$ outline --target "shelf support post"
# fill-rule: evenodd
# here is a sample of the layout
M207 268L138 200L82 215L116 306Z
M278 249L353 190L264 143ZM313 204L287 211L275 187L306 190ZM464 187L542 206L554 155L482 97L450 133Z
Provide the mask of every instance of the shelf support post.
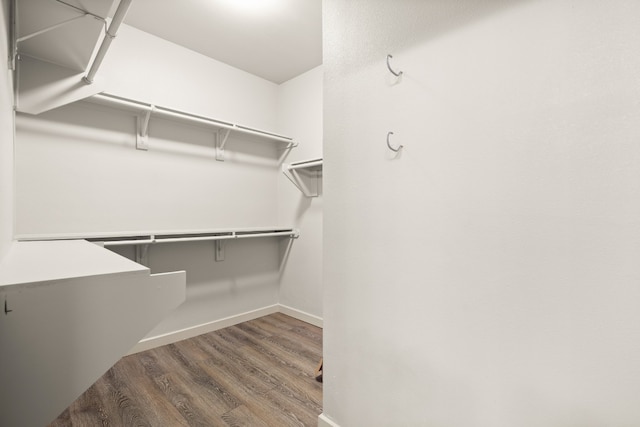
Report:
M215 261L217 262L224 261L225 257L225 252L224 247L225 249L225 241L223 240L216 240L215 243Z
M150 108L143 117L139 115L137 117L137 128L138 130L136 136L136 149L141 150L147 151L149 147L148 142L148 132L150 117L155 107L152 104Z
M215 133L216 153L216 160L220 161L224 161L224 154L225 146L231 130L229 129L220 129Z

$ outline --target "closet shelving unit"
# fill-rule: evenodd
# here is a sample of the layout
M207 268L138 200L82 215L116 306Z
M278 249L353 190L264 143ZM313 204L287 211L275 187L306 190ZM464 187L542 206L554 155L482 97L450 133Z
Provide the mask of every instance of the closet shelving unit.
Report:
M133 262L113 252L83 240L52 240L48 241L14 241L3 259L0 274L0 332L3 342L1 356L3 380L12 385L10 393L0 393L0 425L42 425L46 424L122 357L171 311L184 302L186 295L186 273L182 271L153 274L148 268Z
M140 245L149 244L170 243L200 241L212 241L264 237L283 237L298 238L299 230L294 228L274 227L260 227L255 228L213 229L187 230L167 230L132 232L73 233L37 234L26 234L15 236L18 241L78 240L85 240L107 246Z
M136 149L148 150L148 134L150 117L154 115L212 128L215 129L216 159L224 162L224 151L230 133L234 132L251 135L267 140L285 144L285 149L290 149L299 145L292 138L267 131L214 118L207 117L195 114L121 97L103 92L86 99L91 102L137 112L137 122Z
M216 229L127 232L85 233L55 234L33 234L16 236L19 242L41 241L68 241L81 240L91 242L105 247L128 246L134 246L136 250L136 262L143 265L148 265L147 252L149 245L165 243L176 243L206 241L213 241L216 245L216 261L224 261L224 242L230 240L272 237L295 239L299 237L299 230L294 228L272 227L256 228Z
M319 194L319 190L323 165L323 158L315 158L282 165L282 173L307 197L317 197Z

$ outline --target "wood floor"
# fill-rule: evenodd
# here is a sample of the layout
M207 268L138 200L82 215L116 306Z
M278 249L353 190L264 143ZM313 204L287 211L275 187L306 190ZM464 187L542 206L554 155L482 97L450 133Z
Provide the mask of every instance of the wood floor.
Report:
M204 335L123 358L56 419L49 427L72 426L148 426L152 427L197 426L278 426L317 426L317 416L322 412L322 384L315 380L314 373L322 353L322 329L282 314L277 313Z

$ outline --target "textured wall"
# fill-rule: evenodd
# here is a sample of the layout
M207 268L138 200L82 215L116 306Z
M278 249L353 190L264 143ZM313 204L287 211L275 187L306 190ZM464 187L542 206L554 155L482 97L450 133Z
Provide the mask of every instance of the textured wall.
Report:
M634 1L594 2L572 1L324 1L325 70L324 149L325 153L324 294L325 358L324 415L342 426L436 425L441 426L631 426L640 423L637 401L640 381L639 306L640 202L640 81L637 77L640 4ZM386 147L385 136L393 130L392 142L406 146L397 157ZM393 53L392 65L405 73L399 80L386 71L385 56Z
M2 65L0 75L0 194L0 261L9 248L13 235L14 210L13 173L13 111L12 80L10 71ZM8 1L2 1L2 7L0 11L0 57L4 58L8 57L7 43Z

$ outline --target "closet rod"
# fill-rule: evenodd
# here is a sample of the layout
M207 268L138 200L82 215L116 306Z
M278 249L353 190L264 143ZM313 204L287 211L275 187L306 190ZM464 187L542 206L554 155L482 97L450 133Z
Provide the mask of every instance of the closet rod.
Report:
M152 238L152 239L131 240L111 241L106 241L102 242L104 247L113 246L137 245L151 244L155 242L156 241Z
M83 79L84 82L88 84L92 84L95 76L109 48L111 43L116 36L119 28L123 21L130 6L132 0L120 0L119 4L108 28L105 32L105 35L93 62L87 74Z
M154 240L154 243L170 243L179 242L202 241L213 241L233 239L236 237L233 235L221 235L219 236L214 236L192 237L187 237L165 238L161 238Z
M307 168L315 167L324 165L323 164L323 160L318 160L314 161L310 161L306 162L294 163L288 166L288 169L291 170Z
M288 232L281 232L263 233L241 234L236 234L235 238L240 239L244 238L267 237L287 236L294 237L298 237L298 233L294 231L290 232L286 231Z
M91 241L100 242L106 247L115 246L138 245L143 245L165 243L187 242L204 241L214 241L264 237L269 237L288 236L296 239L299 235L298 230L291 230L285 231L263 232L240 234L236 232L232 232L229 234L202 236L176 237L169 237L165 238L151 235L150 238L140 239L115 240L109 241L102 241L99 239L91 239Z
M190 113L184 112L163 107L104 93L100 93L90 97L94 100L100 103L109 104L145 111L151 111L153 114L166 116L211 126L218 128L223 128L242 133L254 135L280 142L284 142L293 146L297 146L297 144L292 138L261 130L211 118L201 116Z

